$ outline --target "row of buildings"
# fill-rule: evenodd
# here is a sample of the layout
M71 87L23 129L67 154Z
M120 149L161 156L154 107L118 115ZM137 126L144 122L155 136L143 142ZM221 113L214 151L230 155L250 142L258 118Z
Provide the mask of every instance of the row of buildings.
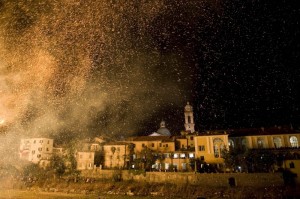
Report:
M105 169L117 168L124 169L130 168L135 169L139 168L164 171L176 170L181 171L188 171L193 170L192 163L197 159L210 165L222 166L224 162L222 151L226 148L231 149L238 147L246 149L256 149L289 150L293 153L297 153L300 155L299 143L300 139L300 132L291 128L281 127L250 129L222 130L218 130L199 132L195 131L195 126L192 106L188 102L184 109L184 129L179 136L171 135L170 131L167 129L164 120L160 124L160 128L155 132L147 136L139 136L127 138L121 141L108 142L101 138L96 138L92 140L87 140L79 144L74 154L76 158L78 170L94 169L98 167ZM53 139L44 138L21 139L20 152L20 157L34 163L38 163L42 166L49 164L50 158L53 154L64 155L66 149L59 147L54 147L53 143Z

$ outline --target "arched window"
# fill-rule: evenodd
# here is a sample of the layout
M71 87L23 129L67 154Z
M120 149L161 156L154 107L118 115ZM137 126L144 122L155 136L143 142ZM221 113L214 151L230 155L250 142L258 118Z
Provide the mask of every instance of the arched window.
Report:
M291 135L290 140L291 147L298 147L298 140L296 136L292 136Z
M229 139L228 146L229 144L229 148L234 148L234 141L231 139Z
M275 137L274 139L273 137L274 146L275 148L279 148L282 147L282 142L280 137Z
M242 138L241 143L243 148L246 148L247 146L247 142L246 138Z
M257 144L258 148L264 148L264 142L263 138L258 138L257 140Z
M215 138L213 141L213 145L214 153L215 158L217 158L221 157L221 152L224 148L224 144L223 140L219 138Z
M215 158L218 158L220 156L219 151L219 146L218 145L214 145L214 154Z
M191 116L188 116L188 123L191 123Z

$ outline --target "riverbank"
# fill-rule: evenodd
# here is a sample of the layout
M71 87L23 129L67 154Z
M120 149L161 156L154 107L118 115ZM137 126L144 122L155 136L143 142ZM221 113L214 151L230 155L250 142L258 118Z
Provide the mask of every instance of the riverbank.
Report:
M101 171L99 174L94 172L88 173L84 172L79 176L74 177L66 176L60 178L53 176L40 175L39 177L22 177L19 175L0 175L0 197L5 198L24 198L27 196L30 198L71 198L100 198L149 198L153 197L158 198L195 198L200 197L213 199L214 198L234 198L238 199L243 198L271 198L288 198L289 195L292 198L300 198L300 187L288 187L284 185L282 177L277 174L226 174L222 173L218 174L170 173L156 173L154 172L141 174L131 173L123 173L111 171ZM229 184L229 178L234 178L235 183ZM12 194L18 194L23 193L22 197Z
M92 198L153 198L189 198L193 199L199 197L214 199L215 198L234 198L238 199L251 197L252 199L259 198L286 198L286 196L292 196L295 190L281 186L267 186L258 188L254 186L252 187L239 186L233 187L228 186L214 187L200 185L184 184L180 183L176 184L160 183L150 183L144 182L124 181L118 182L98 180L90 181L85 180L71 181L64 179L51 179L43 181L34 181L30 183L13 179L6 179L6 183L1 185L0 198L40 198L81 198L85 199Z
M37 198L48 199L142 199L153 198L152 196L146 197L142 196L116 195L96 195L90 194L86 195L82 194L72 194L57 192L56 193L50 192L38 192L34 191L16 190L0 190L0 199L33 199Z

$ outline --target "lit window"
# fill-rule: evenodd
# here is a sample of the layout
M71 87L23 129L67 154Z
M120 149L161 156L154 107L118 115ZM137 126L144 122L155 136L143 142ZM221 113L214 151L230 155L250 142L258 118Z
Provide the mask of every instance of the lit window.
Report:
M177 157L178 159L178 154L176 152L173 157L176 159Z
M189 158L194 158L194 154L192 153L190 153L189 156Z
M169 163L165 163L165 169L168 170L170 166L170 164Z
M298 140L296 136L292 136L291 135L290 140L291 147L298 147Z
M185 158L187 156L183 153L181 153L180 156L180 158Z

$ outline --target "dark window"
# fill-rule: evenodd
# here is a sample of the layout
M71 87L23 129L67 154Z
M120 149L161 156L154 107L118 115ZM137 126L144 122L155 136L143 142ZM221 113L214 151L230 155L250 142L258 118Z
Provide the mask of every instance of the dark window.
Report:
M190 140L193 140L193 137L190 137Z
M168 147L168 144L166 144L166 147Z
M290 168L295 168L295 166L293 162L292 162L288 165L290 165Z
M200 156L200 160L204 161L204 156Z
M153 142L151 146L154 147L155 146Z
M203 145L199 146L199 151L205 151L205 147L206 146Z
M159 146L162 147L162 143L159 143Z

